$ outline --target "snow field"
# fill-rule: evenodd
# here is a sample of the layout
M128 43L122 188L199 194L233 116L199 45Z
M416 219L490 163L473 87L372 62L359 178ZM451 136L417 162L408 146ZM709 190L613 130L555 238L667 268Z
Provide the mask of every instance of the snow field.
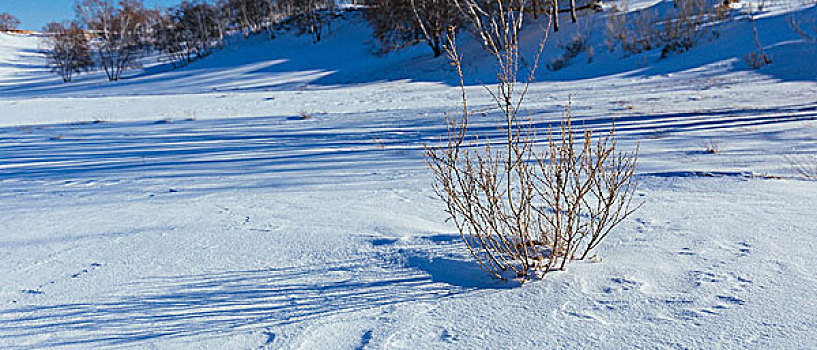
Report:
M743 47L731 40L746 40L746 23L723 30L722 38L665 61L648 56L649 66L638 66L637 59L601 54L589 65L580 58L563 71L544 73L532 87L527 106L540 131L557 122L569 97L581 125L603 131L615 121L623 148L639 147L640 209L601 244L596 262L577 262L534 283L494 282L470 260L431 189L422 154L424 145L437 143L444 130L443 114L456 110L458 94L444 60L432 60L422 46L384 57L369 56L364 29L343 21L322 45L313 46L296 37L244 43L224 51L176 72L150 65L113 87L92 73L64 86L39 66L35 38L0 35L0 277L0 348L315 349L461 349L476 348L809 349L817 346L817 280L812 268L817 238L817 182L799 179L784 156L817 153L817 86L808 53L815 49L781 27L785 17L771 13L758 21L765 31L774 63L756 72L742 66ZM492 113L472 125L481 134L496 134ZM474 106L490 105L478 85L468 87ZM548 57L554 57L573 27L565 22L564 37L555 36ZM490 72L478 55L470 67L478 80ZM717 155L704 152L711 142L719 146Z

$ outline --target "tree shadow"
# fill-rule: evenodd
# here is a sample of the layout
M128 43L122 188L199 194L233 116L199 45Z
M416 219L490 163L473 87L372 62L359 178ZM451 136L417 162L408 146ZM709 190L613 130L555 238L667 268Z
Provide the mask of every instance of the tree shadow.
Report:
M30 128L0 128L0 180L55 180L102 177L168 179L218 178L223 179L256 175L260 178L284 178L289 183L309 181L310 176L345 176L422 165L419 153L428 145L435 145L445 134L446 126L440 118L427 117L401 120L398 125L377 111L370 116L336 116L343 119L356 120L341 128L332 128L312 121L288 120L288 116L279 116L167 122L126 122L47 125ZM687 132L723 130L807 121L817 119L817 104L784 105L768 108L718 109L676 113L650 113L608 117L574 119L575 125L598 132L608 131L615 122L617 135L636 140L653 138L658 133L675 135ZM468 129L483 142L497 143L503 140L489 113L489 117L474 120ZM548 130L559 125L558 114L550 110L532 111L536 130ZM434 115L427 110L417 109L405 113ZM546 142L547 132L537 134L537 142Z
M469 289L436 282L435 278L410 267L398 266L373 259L353 260L254 270L230 271L196 275L154 277L123 285L125 296L100 301L40 306L28 306L0 311L0 341L35 348L77 345L89 347L131 345L155 339L217 334L224 331L242 329L252 329L296 323L344 313L352 313L401 303L440 299L465 292ZM372 272L375 267L382 272Z

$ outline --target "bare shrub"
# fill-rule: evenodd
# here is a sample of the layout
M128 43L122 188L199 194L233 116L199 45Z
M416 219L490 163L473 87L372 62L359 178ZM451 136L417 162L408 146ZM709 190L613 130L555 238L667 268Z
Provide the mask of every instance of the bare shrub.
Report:
M759 39L757 26L755 22L754 13L752 10L750 4L750 10L749 19L752 25L754 42L756 47L754 51L744 56L744 60L746 61L748 65L754 69L758 69L762 67L771 63L771 56L767 55Z
M302 110L298 112L298 118L302 120L305 120L312 119L313 115L310 111L304 110Z
M502 26L497 26L489 36L506 43L501 50L494 46L498 81L493 88L485 87L494 100L494 109L502 118L499 140L492 140L488 134L481 138L468 127L481 113L469 107L462 70L462 62L451 33L446 49L448 56L459 75L462 96L461 115L447 117L447 132L442 147L426 147L426 161L435 176L434 190L446 204L446 210L462 237L468 251L484 270L496 278L514 277L528 279L555 269L563 269L571 260L587 258L612 229L638 207L630 205L635 188L634 173L637 158L635 153L617 152L613 129L603 137L594 137L592 131L584 130L577 139L571 119L572 111L568 108L558 130L550 132L545 149L538 152L535 125L519 113L538 64L547 37L546 33L523 84L518 81L519 69L518 27L514 26L519 17L514 11L506 10L500 13Z
M588 62L592 60L592 47L588 45L587 38L579 34L578 34L567 44L563 46L564 51L563 54L555 58L546 66L548 70L555 71L567 67L572 59L573 59L583 52L587 52Z
M677 0L673 9L666 12L663 16L659 17L655 11L647 9L635 12L628 12L626 8L622 11L614 9L615 13L609 17L606 26L607 38L607 44L611 52L615 50L617 44L629 56L661 47L661 58L687 51L702 40L716 38L718 34L713 24L726 18L727 14L725 7L715 5L711 0Z
M712 24L725 18L726 14L725 8L714 4L707 0L677 0L675 9L662 19L660 26L660 39L663 44L662 51L662 57L667 57L671 55L684 52L690 49L700 41L707 38L717 37L717 33L713 28Z
M721 152L721 142L717 141L718 140L707 139L702 142L701 145L704 149L704 152L708 154L717 154Z
M656 18L655 12L650 10L644 10L633 13L629 13L625 7L623 10L614 9L614 13L608 19L606 24L607 44L611 52L615 50L617 43L625 53L629 55L651 50L656 47L659 40L659 36L655 26Z
M748 54L744 55L744 60L750 67L754 69L758 69L762 67L771 63L772 62L770 56L766 55L764 51L762 50L757 50Z
M551 246L549 251L563 254L552 255L548 265L562 269L569 260L587 258L589 254L613 228L629 216L638 206L630 206L636 185L634 175L637 159L637 150L630 153L618 152L614 128L594 140L592 131L586 130L580 133L582 139L576 140L577 131L573 129L571 118L572 113L569 107L557 133L550 132L547 150L543 157L537 157L541 171L541 186L536 187L546 206L536 208L549 225Z
M805 39L813 42L817 42L817 17L811 17L799 15L791 15L788 19L789 24L791 28ZM815 2L813 6L817 7L817 2Z

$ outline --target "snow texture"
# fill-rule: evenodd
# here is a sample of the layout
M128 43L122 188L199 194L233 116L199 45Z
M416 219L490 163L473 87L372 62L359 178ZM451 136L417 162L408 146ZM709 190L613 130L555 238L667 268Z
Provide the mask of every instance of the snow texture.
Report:
M599 248L595 262L578 262L539 281L523 284L491 280L469 257L433 192L422 154L424 145L436 144L445 130L444 115L456 111L459 92L446 58L433 59L423 45L384 56L373 56L368 28L353 16L335 23L325 40L313 46L310 38L285 35L271 41L258 37L240 41L181 70L151 63L117 83L108 83L100 73L89 73L66 85L45 68L37 36L0 35L0 348L313 349L508 349L512 348L689 349L817 349L817 277L813 269L817 240L817 182L804 180L791 168L790 157L817 155L817 44L804 41L787 27L787 15L815 16L815 7L779 6L758 15L760 38L774 63L754 71L741 58L752 49L751 24L741 19L721 26L719 38L662 60L659 49L631 57L606 50L600 30L590 40L597 53L590 64L583 53L562 71L540 71L525 108L541 129L555 124L570 98L578 125L603 131L615 123L623 149L640 148L638 200L645 206L615 230ZM472 106L490 106L480 82L491 84L493 66L472 39L460 36ZM557 56L579 27L564 19L562 31L551 38L542 63ZM494 135L497 115L489 113L472 126L480 134ZM528 51L542 34L530 25L524 39ZM603 13L587 23L603 27ZM717 154L705 152L706 144L718 144ZM644 2L631 8L667 5Z

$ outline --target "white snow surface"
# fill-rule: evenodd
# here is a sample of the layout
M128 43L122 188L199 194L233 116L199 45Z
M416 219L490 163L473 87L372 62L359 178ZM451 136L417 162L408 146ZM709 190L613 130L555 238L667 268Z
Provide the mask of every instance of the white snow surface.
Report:
M352 19L337 21L323 43L292 35L241 40L179 71L151 63L117 83L108 83L100 72L84 74L65 85L45 68L37 36L0 35L0 348L295 349L817 349L817 279L813 258L817 247L817 182L799 178L789 161L817 156L817 44L804 41L787 27L787 15L816 16L813 7L777 7L759 15L760 39L774 63L758 70L749 69L742 57L753 50L752 28L746 19L723 25L717 39L663 60L659 50L629 57L607 51L602 32L593 33L596 55L590 64L583 53L560 72L541 71L529 94L525 108L542 129L558 121L569 98L578 124L603 131L615 121L623 149L640 148L638 199L645 205L604 240L595 262L576 262L539 280L521 284L493 280L470 259L431 188L432 177L423 162L423 146L436 143L445 130L444 116L457 110L459 91L448 62L421 45L381 57L373 55L367 27ZM491 84L492 66L471 39L460 36L472 105L490 106L480 82ZM564 19L562 31L551 38L542 60L547 64L576 33L577 26ZM491 135L497 116L491 113L475 121L474 130ZM530 28L524 37L529 52L542 33ZM705 142L719 145L718 154L704 152ZM604 13L584 23L602 27Z

